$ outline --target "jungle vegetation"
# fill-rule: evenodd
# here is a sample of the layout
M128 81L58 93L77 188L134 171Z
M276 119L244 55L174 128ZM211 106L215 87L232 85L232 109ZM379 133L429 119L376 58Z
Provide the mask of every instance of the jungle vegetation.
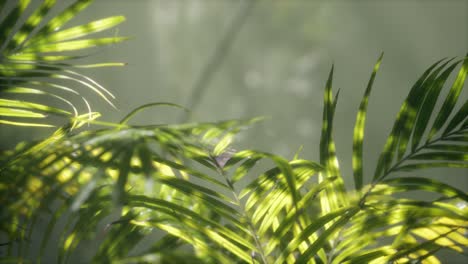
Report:
M459 187L425 176L425 170L431 168L467 169L468 165L468 102L461 96L468 70L468 57L444 59L435 62L418 77L401 106L377 163L368 165L363 157L368 103L384 54L377 59L357 110L353 136L352 176L354 188L346 188L340 169L333 134L334 116L340 93L333 88L333 66L324 82L322 126L318 161L302 159L299 152L291 160L276 154L249 149L237 150L230 146L237 133L262 119L258 118L212 122L185 122L173 124L132 124L132 118L139 113L161 107L172 107L175 111L190 112L182 106L166 102L146 103L126 115L117 123L104 121L80 93L81 89L90 89L112 108L113 94L91 78L81 73L80 69L125 65L121 63L78 64L79 59L88 55L87 49L105 45L113 45L128 38L118 36L94 37L90 34L111 29L126 19L120 15L67 28L68 21L91 4L92 0L77 0L61 11L53 13L57 0L45 0L29 9L30 0L2 1L0 7L6 14L0 21L0 126L16 126L20 129L42 129L36 127L56 127L50 136L38 141L22 142L13 149L2 152L0 158L0 263L58 263L79 262L108 263L449 263L437 256L442 249L458 254L467 254L468 194ZM364 166L376 167L372 175L364 174ZM83 249L90 253L89 259L83 259ZM412 172L410 176L399 172Z

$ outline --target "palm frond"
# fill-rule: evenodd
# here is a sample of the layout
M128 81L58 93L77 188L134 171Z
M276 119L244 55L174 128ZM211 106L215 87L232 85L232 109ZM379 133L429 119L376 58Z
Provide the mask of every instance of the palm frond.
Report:
M32 152L22 152L23 158L4 169L5 174L18 173L22 175L8 181L3 181L2 198L9 206L3 214L12 216L19 212L21 216L32 221L40 212L55 211L53 219L58 219L65 213L76 215L70 223L71 233L64 233L59 261L64 261L80 240L88 236L91 230L96 228L97 224L117 208L122 208L120 223L124 223L126 231L144 228L158 228L178 237L191 244L200 252L210 255L214 253L209 250L212 243L247 261L251 258L245 249L254 250L248 230L244 227L242 215L237 210L233 200L220 192L232 190L223 178L216 178L183 161L188 160L203 165L211 162L211 169L217 166L210 145L195 143L194 135L213 135L213 131L227 126L221 122L218 128L216 124L205 124L175 128L164 126L149 129L121 127L115 129L83 133L70 138L62 137L51 143ZM124 242L113 236L104 242L95 259L117 259L125 256L125 251L117 249L119 244ZM210 218L222 218L232 224L232 227L225 226ZM228 128L237 131L236 124L242 126L243 122L229 122ZM59 201L67 211L48 207ZM22 237L21 241L28 238L26 234L18 234L10 228L11 235ZM22 188L27 188L27 194L23 196L16 192ZM57 220L53 220L47 230L53 229ZM9 197L22 197L15 201L9 201ZM36 164L34 170L27 170L32 164ZM120 246L128 247L128 240ZM143 216L142 211L150 212ZM157 195L145 196L144 193ZM193 178L198 182L188 181ZM43 241L48 241L47 234Z
M0 78L0 90L2 101L0 105L0 124L23 126L51 127L53 123L48 116L57 116L68 119L77 116L82 113L76 103L81 100L87 112L91 112L90 106L84 96L78 91L81 87L90 89L111 105L113 96L109 91L90 78L76 71L75 69L114 66L121 66L123 63L104 63L80 65L75 60L86 56L77 52L84 49L121 42L127 38L122 37L90 38L90 35L116 26L126 19L122 16L116 16L102 19L86 24L63 29L67 22L93 2L89 0L77 0L59 13L57 0L47 0L38 5L30 12L27 8L31 3L27 0L19 0L0 23ZM4 8L8 2L2 1L0 8ZM50 14L54 14L52 18L48 18ZM48 99L47 105L42 104Z
M466 128L462 123L466 118L466 101L457 114L451 118L451 114L457 102L465 81L467 73L468 59L465 58L457 77L438 112L435 119L430 127L430 118L435 110L437 100L448 78L460 61L449 64L453 59L440 65L441 61L435 63L423 74L413 87L401 108L391 133L385 145L384 150L381 155L374 176L374 181L379 181L392 172L403 170L407 171L415 169L433 167L468 167L466 156L463 151L463 147L466 142L463 137L466 133ZM434 138L443 126L447 126L443 133ZM432 151L435 147L439 151Z
M437 252L443 248L463 255L467 247L468 195L457 187L428 177L416 175L389 177L392 172L439 166L446 167L457 166L466 167L466 106L466 102L457 110L455 105L466 74L467 58L443 104L454 109L449 111L437 107L437 100L445 83L459 62L440 61L431 66L415 84L404 102L379 160L374 178L367 184L362 172L364 132L368 98L381 60L381 56L375 66L360 106L354 131L353 168L356 190L346 190L338 164L333 136L333 119L337 102L332 92L333 67L326 84L319 163L295 157L292 161L275 154L252 150L233 150L231 145L236 134L259 119L223 121L212 123L129 125L131 118L140 111L155 106L182 107L167 103L150 103L137 108L116 124L94 121L90 123L112 127L70 135L64 130L57 132L54 140L19 147L4 159L7 165L2 167L0 181L0 203L8 205L0 209L0 229L7 237L4 260L42 261L50 248L55 249L55 260L60 263L71 262L80 245L95 240L99 242L89 261L120 263L170 261L184 261L185 256L202 263L368 263L408 262L438 263ZM31 246L31 241L45 217L48 221L41 235L39 248ZM83 125L87 120L83 117L68 125ZM422 192L431 198L416 199L413 194ZM438 115L444 115L444 124L438 125ZM429 136L435 127L435 135Z

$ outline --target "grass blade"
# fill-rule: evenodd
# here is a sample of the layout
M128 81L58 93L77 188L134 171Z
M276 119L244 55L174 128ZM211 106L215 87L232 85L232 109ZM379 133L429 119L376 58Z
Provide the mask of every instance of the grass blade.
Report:
M344 197L345 192L343 179L341 177L338 160L336 156L335 145L333 138L333 119L339 92L336 95L333 99L332 85L333 79L334 67L332 65L326 85L324 95L324 101L322 125L320 144L320 162L326 169L318 175L319 183L330 177L337 177L337 178L332 185L326 188L325 192L320 195L320 200L322 208L322 213L325 214L339 208L348 203Z

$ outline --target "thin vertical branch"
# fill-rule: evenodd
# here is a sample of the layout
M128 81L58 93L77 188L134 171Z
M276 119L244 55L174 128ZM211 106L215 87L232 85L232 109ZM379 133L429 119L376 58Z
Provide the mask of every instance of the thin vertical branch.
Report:
M201 100L204 93L229 52L235 39L248 17L251 11L258 0L243 0L236 14L222 37L215 48L214 52L200 73L191 90L191 93L185 106L192 111L197 107ZM188 113L183 113L180 119L181 122L187 122L190 117Z

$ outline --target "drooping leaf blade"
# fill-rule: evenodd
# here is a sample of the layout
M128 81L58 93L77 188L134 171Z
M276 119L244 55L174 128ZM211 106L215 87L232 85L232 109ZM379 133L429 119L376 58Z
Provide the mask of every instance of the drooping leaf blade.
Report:
M0 99L0 107L11 108L15 108L29 110L35 110L42 111L46 113L54 114L63 116L67 116L71 115L71 113L67 111L58 108L52 107L46 105L34 103L26 102L18 100L8 99Z
M348 220L349 218L345 216L351 212L355 213L355 210L351 208L342 208L342 209L326 214L322 216L305 228L299 236L294 238L288 245L288 246L281 254L276 260L275 263L283 263L288 257L292 253L293 253L300 244L318 230L334 220L337 219L339 220L334 223L336 224L334 228L325 230L326 234L322 233L319 237L314 244L314 247L309 247L310 251L305 256L301 256L302 261L308 261L309 254L316 250L326 242L328 242L328 240L333 233L336 232L338 228L345 224L345 220L344 219Z
M341 229L358 210L355 208L350 208L347 212L343 214L340 218L331 224L329 228L328 228L322 233L318 237L307 249L305 252L303 252L297 260L297 263L308 263L326 243L328 243L332 236L341 230Z

